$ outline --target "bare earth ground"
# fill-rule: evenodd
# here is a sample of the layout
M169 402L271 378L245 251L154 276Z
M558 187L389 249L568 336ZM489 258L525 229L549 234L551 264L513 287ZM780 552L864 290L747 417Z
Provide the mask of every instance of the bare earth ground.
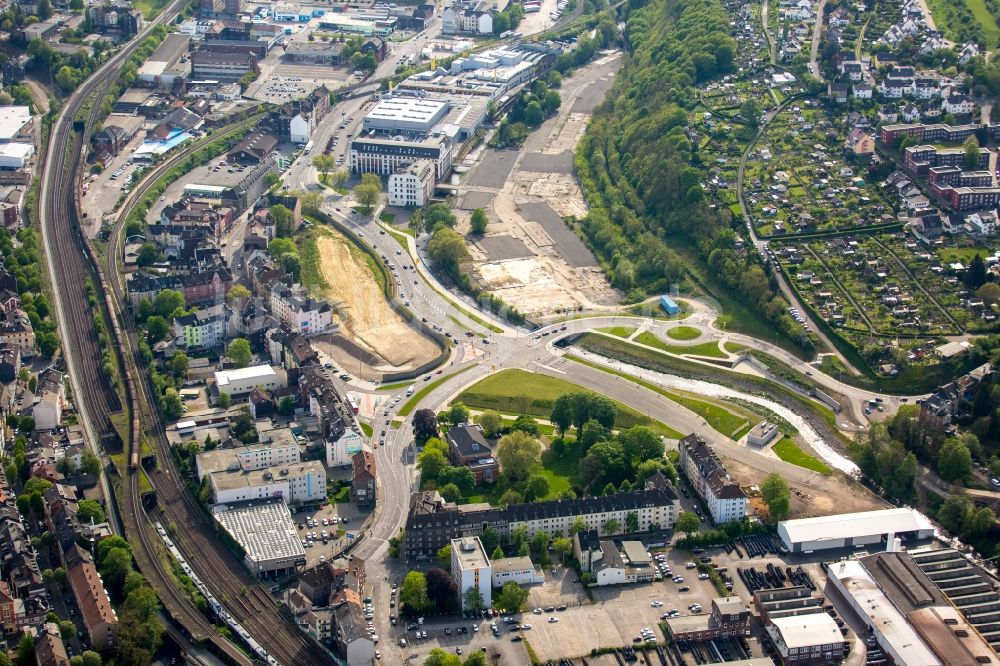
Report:
M384 360L386 365L379 370L394 370L415 367L433 359L440 352L433 342L412 328L387 303L368 265L351 253L345 240L333 235L323 235L316 238L320 257L320 271L328 287L322 295L334 305L345 335Z
M520 206L540 202L547 203L559 217L583 217L587 210L580 188L570 168L541 169L537 167L527 168L540 156L554 159L575 150L590 118L591 98L600 99L621 63L621 54L610 54L602 57L563 81L560 91L562 102L559 114L546 122L527 139L506 182L498 188L467 184L462 190L493 194L488 235L513 237L523 242L531 256L491 260L483 248L473 245L470 249L478 278L485 288L528 315L549 314L558 311L581 309L602 309L620 301L620 294L610 286L595 260L591 266L572 265L560 252L561 248L541 224L523 215ZM490 168L489 154L480 157L476 170Z
M792 492L790 518L801 518L839 513L849 513L888 508L889 505L856 482L846 482L843 476L836 473L830 476L814 475L807 485L788 482ZM744 465L731 457L725 457L726 468L730 475L744 486L756 485L762 482L767 473Z

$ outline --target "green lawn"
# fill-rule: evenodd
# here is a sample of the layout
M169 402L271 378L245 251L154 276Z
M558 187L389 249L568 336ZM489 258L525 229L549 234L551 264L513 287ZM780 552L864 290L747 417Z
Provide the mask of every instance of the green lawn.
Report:
M731 353L738 354L749 348L747 347L748 346L733 342L725 342L723 346L725 350Z
M738 440L738 435L748 427L748 421L753 421L745 416L731 412L717 404L712 402L681 393L677 393L665 390L662 394L705 419L709 426L726 436Z
M555 400L561 395L586 389L564 380L517 369L506 369L478 382L461 393L457 399L472 409L494 409L502 412L548 418ZM679 439L683 434L665 424L656 421L615 400L617 411L616 428L627 428L637 425L647 426L668 438Z
M951 263L958 261L968 265L978 253L983 259L992 254L992 251L984 247L958 248L954 247L941 248L937 251L938 255L942 262Z
M404 389L414 383L412 379L411 381L406 381L398 382L387 384L383 384L377 387L377 390L382 391L395 391L399 390Z
M148 21L156 17L163 9L168 4L168 0L137 0L133 3L135 8L143 12L143 20Z
M595 329L598 331L622 338L628 338L636 329L636 327L622 326L615 326L613 327L606 327Z
M668 337L677 340L685 341L695 339L701 335L700 329L690 326L682 325L667 329L666 333Z
M651 332L645 331L634 338L634 342L642 344L671 353L681 355L696 355L720 358L726 358L726 353L721 350L717 341L711 341L695 345L672 345L665 342Z
M372 426L366 423L358 421L364 435L369 438L373 436L374 431Z
M774 445L773 449L780 459L786 462L827 475L831 474L832 470L823 461L801 449L797 444L787 437L782 439Z
M347 485L340 487L333 497L332 501L336 503L344 503L349 502L350 485Z
M404 417L410 414L419 402L421 400L435 388L444 382L477 366L473 365L469 365L451 374L442 376L433 381L425 383L423 387L416 391L412 397L404 403L397 413L398 416Z
M537 471L549 481L549 493L543 498L539 498L535 501L549 500L558 498L561 493L579 484L576 477L579 459L578 451L575 446L568 445L563 456L559 458L549 455L547 450L543 450L541 467ZM511 487L503 475L496 484L477 486L473 494L465 498L466 503L486 502L495 506L500 497Z
M389 213L384 211L379 214L379 219L383 222L390 224L394 223L395 218L395 214Z

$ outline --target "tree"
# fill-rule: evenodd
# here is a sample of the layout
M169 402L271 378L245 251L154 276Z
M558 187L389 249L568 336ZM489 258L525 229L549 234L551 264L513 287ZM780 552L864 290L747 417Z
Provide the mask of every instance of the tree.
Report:
M461 666L486 666L486 653L480 650L476 650L467 655Z
M501 546L497 545L492 551L490 558L492 560L496 560L505 558L506 556Z
M539 423L532 417L525 415L520 415L515 420L509 429L522 431L534 437L539 437L541 433Z
M607 496L615 495L617 493L617 489L612 482L607 483L602 492L602 495Z
M447 411L448 422L453 425L457 425L468 422L469 418L469 409L460 401L452 404Z
M620 522L616 519L611 518L603 523L601 529L602 534L607 535L615 535L620 533L621 527Z
M465 591L463 601L463 609L467 610L471 610L477 613L484 608L484 599L478 585L474 585Z
M18 644L17 657L17 662L18 666L31 666L36 663L35 658L34 640L30 635L26 634L21 637Z
M160 408L163 415L167 420L175 420L179 418L183 412L181 399L176 389L172 387L167 388L160 400Z
M518 431L507 434L499 440L496 450L496 456L503 472L513 483L526 479L534 467L540 462L541 446L537 440L523 432Z
M504 421L502 415L498 412L494 410L486 410L480 414L475 418L475 422L482 427L484 434L487 438L493 438L504 428Z
M544 476L540 474L533 474L527 481L524 488L524 496L527 501L538 501L543 499L549 494L550 488L549 480Z
M787 482L778 474L772 473L761 482L760 489L764 500L768 507L768 511L772 520L776 522L787 518L790 510L790 501L791 493Z
M469 254L463 238L453 230L447 227L439 227L434 233L428 244L428 255L436 266L452 275L456 275L460 263L469 259Z
M463 494L460 488L454 483L449 482L439 487L439 491L442 497L445 501L457 503L463 499Z
M631 534L639 531L639 524L638 513L634 512L630 512L626 515L625 528L625 532Z
M491 527L486 527L480 537L480 538L485 550L493 551L500 546L500 535L498 531Z
M248 366L252 359L252 353L248 339L243 338L235 338L228 346L227 354L237 368L244 368Z
M623 432L618 436L629 465L634 469L647 460L662 460L664 451L663 442L657 434L645 426L635 426Z
M449 565L445 568L435 566L429 568L426 573L427 590L428 598L440 612L447 612L457 606L457 586L451 578Z
M972 458L968 447L963 441L957 438L947 438L942 446L938 458L937 471L944 480L951 482L961 482L968 477L972 469Z
M141 267L150 266L160 259L161 255L159 248L154 243L143 243L139 250L136 261L137 265Z
M103 662L100 654L92 650L87 650L83 652L82 657L84 666L101 666Z
M146 322L147 333L150 341L154 343L165 339L168 335L170 331L170 325L164 317L157 315L153 315L148 318Z
M959 535L964 533L974 514L974 506L971 500L966 496L954 494L946 498L938 512L937 517L938 521L952 534Z
M104 584L112 598L121 601L124 597L124 586L127 575L132 572L132 555L130 550L116 548L107 553L102 562L99 570Z
M559 553L562 560L565 561L573 552L573 540L567 537L556 537L552 543L552 548Z
M572 524L569 531L569 534L571 537L576 535L577 533L582 532L587 530L586 522L583 517L577 517Z
M968 523L966 528L969 535L973 537L977 537L985 535L991 531L996 521L996 515L992 509L984 506L975 511Z
M439 565L443 568L450 569L452 556L452 548L451 544L447 544L437 551L435 558Z
M241 301L251 296L251 293L248 288L241 284L236 283L232 286L227 294L226 298L227 302Z
M523 114L524 123L532 127L536 127L541 124L543 117L543 113L542 108L538 101L532 100L525 107Z
M447 465L440 470L437 479L438 483L442 488L441 492L444 493L443 486L448 485L454 485L459 492L459 496L472 494L476 483L475 475L469 467L465 466L453 466Z
M440 648L433 648L423 663L424 666L462 666L461 658L454 654L449 653Z
M965 171L974 171L979 169L980 157L980 144L974 135L968 138L963 145L963 159Z
M334 169L335 165L335 158L331 155L326 153L322 153L313 157L312 162L313 166L325 177L328 173Z
M454 228L457 223L457 219L447 204L441 203L435 203L425 208L422 213L424 229L429 233L433 234L442 226L450 228Z
M502 507L524 503L524 498L520 493L512 489L508 489L502 494L498 500L498 505Z
M109 553L116 548L126 550L131 554L131 546L122 537L116 536L110 536L100 541L97 546L97 551L95 556L98 567L102 564Z
M971 261L969 266L963 276L963 280L966 286L972 289L978 289L986 283L987 277L986 267L981 255L976 254Z
M529 591L512 581L505 584L496 599L494 605L498 608L502 609L508 613L516 613L521 610L528 598Z
M378 201L381 193L381 188L372 184L360 183L354 188L354 199L366 210L366 214L370 214L375 205Z
M330 176L330 180L334 188L338 189L344 187L349 179L349 174L347 170L343 169L338 169Z
M282 204L277 204L270 207L268 213L275 225L275 232L278 237L285 240L292 234L295 216L292 210ZM288 241L291 245L291 253L297 253L294 243ZM274 256L278 256L271 248L270 243L267 250ZM281 245L278 247L287 248L289 245Z
M229 393L224 392L220 392L216 403L219 408L226 409L230 408L231 402L231 397Z
M429 607L429 600L427 592L427 584L425 575L418 571L410 571L404 579L400 594L400 601L403 607L403 612L412 615L418 615Z
M105 520L105 514L103 508L96 500L88 499L86 500L81 500L78 505L77 517L82 523L86 524L92 521L95 523L103 523Z
M740 114L747 123L752 127L756 127L759 125L761 118L761 108L758 102L754 99L750 98L741 105L740 110Z
M278 237L269 242L268 247L268 253L274 258L279 259L287 255L298 255L298 250L294 242L287 238L282 238Z
M278 411L281 415L289 418L294 415L296 405L295 404L295 399L291 396L284 396L279 400Z
M438 430L437 419L434 410L423 408L415 411L413 418L413 429L414 437L418 445L423 445L429 438L438 436Z
M183 293L172 289L165 289L157 294L153 302L153 309L155 313L165 318L172 318L178 310L183 310L185 303L185 298Z
M449 463L446 456L439 448L429 448L425 445L424 450L419 454L417 465L420 470L422 483L432 480L437 480L441 470Z
M476 208L473 212L470 219L470 225L471 233L477 235L481 235L485 233L489 221L485 212L482 208Z
M700 519L692 512L682 511L678 516L675 524L675 528L677 531L684 532L689 537L700 529Z
M571 394L563 394L556 399L550 414L550 421L556 428L560 434L564 434L573 423L573 399Z
M76 636L76 626L74 622L70 620L65 620L57 622L62 639L70 639Z

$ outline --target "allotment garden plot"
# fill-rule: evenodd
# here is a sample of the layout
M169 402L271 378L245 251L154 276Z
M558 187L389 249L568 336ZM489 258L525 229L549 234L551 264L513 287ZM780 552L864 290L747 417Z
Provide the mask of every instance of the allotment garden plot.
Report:
M882 337L899 335L930 338L961 334L976 314L968 304L969 294L955 275L942 264L937 255L901 234L820 239L808 242L771 244L770 250L805 302L833 327L842 329L849 337L864 338L873 335Z
M745 170L745 193L753 223L761 236L790 233L819 231L892 221L892 208L886 204L877 188L864 180L862 167L849 164L841 157L843 150L843 137L813 100L803 100L801 104L794 104L775 117L751 154Z

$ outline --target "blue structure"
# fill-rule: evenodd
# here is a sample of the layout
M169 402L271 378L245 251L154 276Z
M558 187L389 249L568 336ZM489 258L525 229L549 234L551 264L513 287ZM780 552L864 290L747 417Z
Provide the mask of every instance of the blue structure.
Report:
M660 304L667 314L672 316L680 313L680 308L675 301L668 296L662 295L660 298Z

